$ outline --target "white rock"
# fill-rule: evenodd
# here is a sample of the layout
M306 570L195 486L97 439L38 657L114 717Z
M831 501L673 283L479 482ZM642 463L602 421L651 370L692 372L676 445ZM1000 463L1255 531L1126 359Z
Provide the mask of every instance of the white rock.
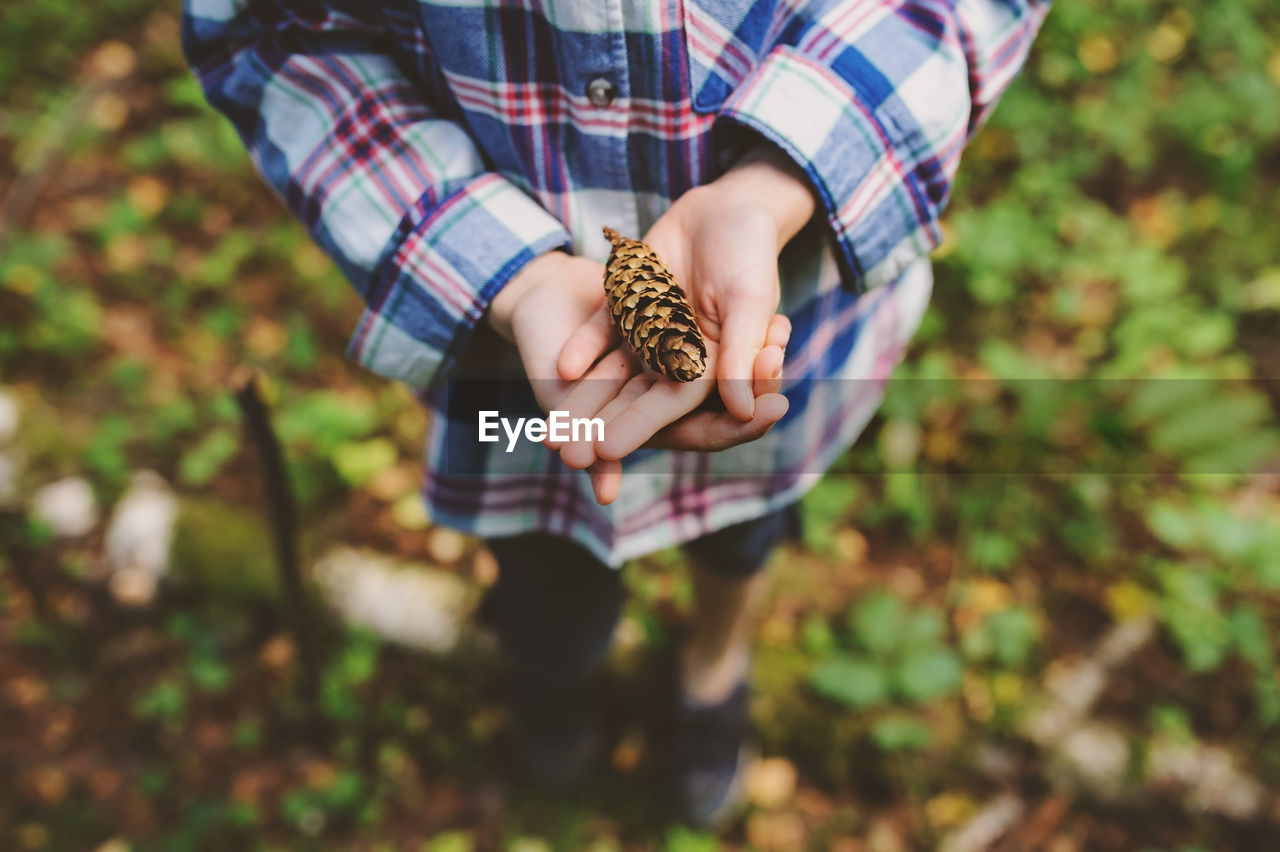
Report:
M1044 747L1053 747L1074 730L1089 714L1106 687L1112 670L1123 665L1149 641L1155 633L1154 619L1147 617L1115 625L1100 639L1091 655L1083 660L1051 664L1044 681L1044 695L1036 708L1024 719L1023 730L1033 740Z
M68 477L40 488L32 498L32 509L36 518L49 526L57 536L70 538L83 535L91 531L98 521L98 510L95 497L88 481L81 477Z
M105 549L108 566L112 572L130 572L146 574L154 580L167 573L178 510L178 501L164 479L153 471L141 471L134 474L129 487L115 507L105 535Z
M368 551L338 548L324 555L315 565L314 574L330 604L350 623L370 630L388 640L411 647L445 654L457 645L471 597L469 585L456 575L415 565L403 565L388 557Z
M1045 680L1046 703L1030 716L1026 724L1026 733L1041 746L1052 746L1066 736L1087 714L1106 686L1108 670L1094 659L1080 661L1050 668Z
M1073 731L1061 742L1057 757L1074 781L1085 786L1094 794L1102 798L1114 798L1122 792L1130 754L1130 747L1126 737L1118 728L1102 723L1094 722L1082 726Z
M1005 833L1009 831L1021 816L1025 808L1023 801L1018 797L1011 794L1006 794L999 797L986 806L964 825L944 840L940 847L941 852L984 852L997 842Z
M1156 631L1154 617L1146 616L1120 623L1111 629L1099 642L1095 655L1100 662L1111 668L1119 667L1125 663L1152 639Z
M157 580L156 576L140 568L127 567L112 574L108 582L109 589L114 598L124 605L138 607L147 605L154 599L157 589Z
M1148 777L1154 783L1184 789L1188 806L1197 810L1218 813L1234 819L1245 820L1253 818L1263 807L1264 789L1257 780L1240 769L1235 758L1223 748L1197 743L1176 742L1161 738L1153 742L1148 753Z
M0 444L5 444L12 440L17 434L20 422L20 410L16 396L9 390L0 387Z

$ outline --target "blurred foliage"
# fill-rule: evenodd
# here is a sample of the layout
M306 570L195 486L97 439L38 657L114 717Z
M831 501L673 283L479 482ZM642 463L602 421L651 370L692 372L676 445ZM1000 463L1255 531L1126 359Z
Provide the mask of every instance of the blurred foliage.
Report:
M805 499L805 542L784 555L757 662L758 720L767 749L794 759L802 781L790 807L759 804L732 844L783 849L798 833L817 849L848 833L923 848L974 814L991 787L977 767L978 744L1015 742L1040 682L1115 625L1154 618L1160 636L1097 711L1143 748L1153 738L1221 743L1270 789L1280 785L1280 745L1267 733L1280 715L1275 629L1280 608L1280 499L1275 478L1280 259L1280 7L1266 0L1184 4L1090 0L1056 6L1024 72L966 153L937 258L935 296L916 342L865 437ZM257 475L229 389L238 368L261 370L313 550L328 539L370 544L486 576L482 553L434 551L415 495L425 414L408 392L362 374L341 357L359 306L339 274L257 180L229 125L208 110L181 60L176 8L149 0L109 0L83 7L56 0L0 10L0 196L26 212L0 239L0 378L22 403L23 490L75 472L89 477L101 501L114 500L137 467L155 468L182 492L172 594L147 614L114 610L85 590L95 564L91 545L57 545L45 526L5 518L0 540L49 579L45 614L34 611L12 558L0 570L3 696L14 707L0 759L0 832L20 849L94 848L115 837L144 848L316 848L336 837L374 849L720 848L716 838L666 825L636 794L653 738L627 731L610 759L614 773L572 803L533 796L496 803L486 777L502 725L492 659L424 660L331 624L325 636L316 739L294 688L296 652L285 634L257 503ZM1080 848L1264 848L1249 830L1154 794L1116 809L1085 796L1036 816ZM620 644L656 653L669 646L692 590L672 552L636 564ZM639 682L619 685L612 709L624 728L654 702L656 675L623 653ZM1018 777L1030 791L1051 788L1053 773L1033 758Z

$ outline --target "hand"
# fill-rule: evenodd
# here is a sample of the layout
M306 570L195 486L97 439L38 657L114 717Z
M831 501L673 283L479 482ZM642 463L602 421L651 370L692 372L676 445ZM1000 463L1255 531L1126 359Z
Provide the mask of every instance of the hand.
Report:
M759 439L787 412L788 402L780 393L784 350L792 328L786 316L775 315L770 324L765 346L756 358L752 385L756 400L754 416L746 423L724 410L694 410L659 430L642 445L651 448L693 451L717 451ZM617 395L594 415L616 425L615 411L630 406L662 379L644 371L632 353L620 348L606 356L606 362L616 358L619 369L632 378L619 390L618 383L607 379L579 383L559 405L573 417L580 416L578 412L597 410L601 399L611 394ZM573 468L589 468L597 501L605 506L617 498L621 484L621 457L633 451L629 448L615 456L598 455L596 445L588 442L571 442L563 444L548 439L544 442L550 449L559 449L564 463ZM699 396L706 397L714 386L712 379L702 379L690 384L666 383L679 389L700 388Z
M556 371L556 360L567 339L604 304L603 264L557 251L535 258L494 297L485 320L502 338L515 343L538 404L545 411L566 408L565 397L578 385L564 380ZM742 424L722 413L698 412L661 432L652 445L675 449L720 448L761 436L770 425ZM782 353L790 327L785 317L777 317L776 329L771 331L772 355L760 360L760 393L776 393L780 380ZM573 467L589 469L596 497L603 505L613 501L620 487L621 464L616 460L597 460L593 458Z
M603 265L585 258L572 256L559 251L553 251L531 260L494 298L485 316L488 323L501 337L515 344L539 406L546 412L563 407L562 401L572 387L571 383L562 379L557 372L557 359L567 340L604 304ZM591 474L598 493L602 472L592 469Z
M561 379L588 378L562 403L575 416L602 416L606 423L606 440L593 447L564 446L562 456L572 467L589 465L596 459L618 459L659 435L658 442L680 439L704 445L684 448L716 449L761 436L785 411L785 401L770 391L756 399L761 376L772 377L781 360L781 346L774 351L769 336L780 296L776 258L781 247L811 218L817 206L802 174L779 152L767 147L751 154L720 180L690 191L676 201L645 237L686 290L708 343L708 378L682 385L642 371L625 347L618 347L610 316L604 307L569 340L558 362ZM678 422L708 399L715 381L728 413L747 426L741 439L725 444L723 426L707 431L706 411L694 415L698 429Z

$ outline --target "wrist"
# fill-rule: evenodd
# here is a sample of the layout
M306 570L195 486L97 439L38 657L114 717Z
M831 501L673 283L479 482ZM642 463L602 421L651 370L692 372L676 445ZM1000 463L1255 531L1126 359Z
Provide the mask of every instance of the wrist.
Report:
M777 146L765 142L748 151L717 182L738 198L737 203L751 204L765 211L774 222L777 229L779 247L783 246L811 220L819 207L805 172Z
M513 276L505 284L492 299L485 314L485 319L492 329L508 341L514 341L512 326L512 317L521 299L541 283L551 277L568 256L563 251L553 250L531 260Z

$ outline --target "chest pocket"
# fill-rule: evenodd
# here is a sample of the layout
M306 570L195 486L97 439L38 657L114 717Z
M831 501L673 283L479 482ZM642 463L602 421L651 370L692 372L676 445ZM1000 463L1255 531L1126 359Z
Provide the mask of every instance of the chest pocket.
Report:
M719 108L734 90L758 64L763 53L779 34L774 17L777 6L777 0L682 0L683 33L690 78L693 109L699 112L712 112Z

